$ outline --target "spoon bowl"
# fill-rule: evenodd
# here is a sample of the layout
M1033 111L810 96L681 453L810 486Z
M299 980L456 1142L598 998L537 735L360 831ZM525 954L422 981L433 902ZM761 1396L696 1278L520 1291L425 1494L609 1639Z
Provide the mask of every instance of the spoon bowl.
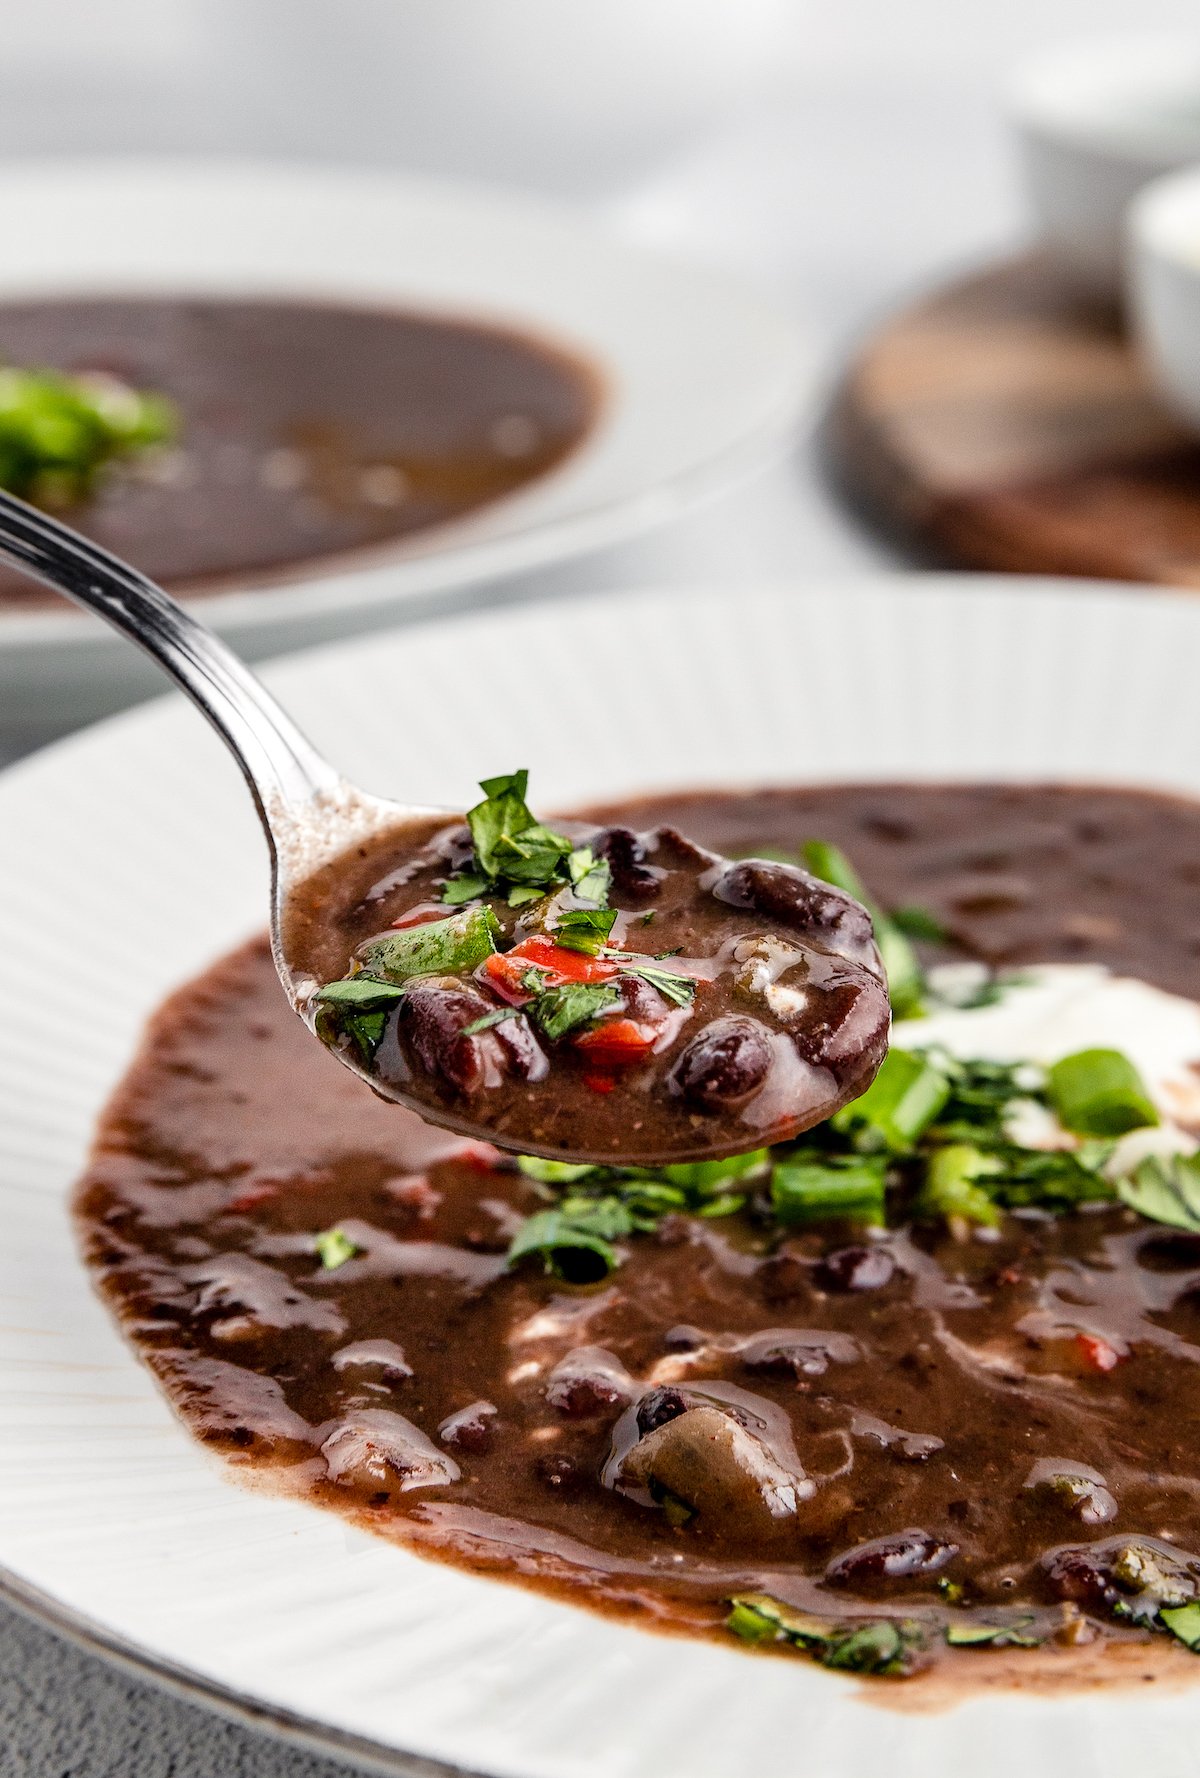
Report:
M524 805L525 773L484 782L485 802L468 814L376 797L351 784L320 756L258 679L218 637L147 577L54 519L0 491L0 555L99 615L143 650L195 703L234 754L258 810L271 856L271 943L276 969L291 1005L343 1063L381 1094L456 1132L554 1161L659 1166L727 1156L793 1137L866 1090L885 1052L889 1020L884 972L866 911L852 896L785 862L723 860L671 830L580 829L565 835L541 826ZM296 935L336 922L340 919L356 942L332 965ZM404 862L382 880L400 894L376 913L371 869L398 850ZM647 950L644 929L656 919L655 934L687 940L706 924L713 945ZM709 1017L695 1036L679 1032L702 997ZM545 1048L576 1070L563 1097L561 1069L551 1070ZM547 854L548 876L528 877L530 850ZM608 906L608 884L623 887L623 907ZM737 994L754 997L760 1016L750 1018Z

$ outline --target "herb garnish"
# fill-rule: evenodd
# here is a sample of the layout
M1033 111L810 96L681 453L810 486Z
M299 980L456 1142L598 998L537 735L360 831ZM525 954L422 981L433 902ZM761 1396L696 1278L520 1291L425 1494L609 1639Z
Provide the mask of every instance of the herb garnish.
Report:
M1200 1154L1190 1156L1146 1157L1130 1177L1120 1180L1116 1189L1122 1201L1148 1219L1192 1232L1200 1232Z
M745 1193L729 1189L767 1172L771 1152L763 1149L713 1162L680 1164L657 1170L560 1163L522 1155L517 1162L521 1172L551 1193L552 1188L564 1188L553 1208L535 1212L518 1231L508 1252L510 1266L533 1253L540 1254L546 1270L571 1282L590 1284L617 1267L621 1257L614 1243L633 1234L649 1232L667 1214L693 1214L708 1217L728 1215L744 1207Z
M725 1626L743 1641L788 1643L828 1667L887 1676L903 1676L914 1670L926 1645L922 1626L911 1620L875 1620L853 1627L832 1623L789 1608L766 1594L735 1595Z
M608 1270L621 1261L613 1242L649 1229L665 1214L727 1215L746 1206L746 1184L766 1187L754 1195L752 1212L786 1227L838 1219L876 1227L908 1221L943 1221L956 1230L997 1226L1004 1211L1032 1207L1060 1214L1086 1203L1122 1200L1150 1219L1200 1232L1200 1157L1143 1160L1130 1178L1109 1179L1113 1143L1086 1138L1070 1149L1026 1148L1012 1139L1007 1120L1021 1101L1047 1102L1047 1073L1033 1066L961 1060L946 1053L891 1050L869 1092L795 1143L697 1167L670 1167L659 1170L569 1167L522 1158L521 1169L549 1190L565 1189L555 1208L567 1222L550 1224L545 1211L535 1213L535 1236L519 1235L520 1251L550 1253L564 1228L582 1215L584 1235L599 1234L593 1215L600 1203L609 1219L603 1261Z
M696 984L693 978L674 971L665 970L658 966L658 960L652 961L633 953L617 952L607 952L608 956L619 961L622 973L637 977L644 981L677 1006L684 1007L690 1005L695 993Z
M112 375L90 374L68 375L50 371L4 367L0 369L0 486L45 507L64 506L86 498L93 490L100 471L109 462L168 442L178 427L173 405L160 395L138 391Z
M598 860L590 847L574 848L570 840L536 820L526 802L528 770L524 770L479 781L485 798L466 814L475 850L471 866L447 880L442 899L447 905L459 905L485 895L504 896L512 908L537 899L569 883L579 898L602 904L607 898L611 874L606 860Z
M620 993L608 984L568 983L545 989L528 1005L527 1010L549 1041L558 1041L573 1031L592 1022L602 1014L620 1003Z
M419 976L464 973L475 968L496 950L495 939L501 929L491 908L473 906L447 918L386 933L360 949L359 957L364 974L385 982L400 983Z
M555 943L569 949L596 956L604 947L618 916L617 910L573 908L559 914L550 934Z
M340 1227L335 1226L314 1236L313 1249L319 1258L323 1269L328 1270L337 1269L362 1251L344 1232Z
M837 847L827 842L811 839L800 848L804 863L814 875L858 900L870 914L886 976L894 1015L899 1019L919 1016L924 1012L927 987L922 966L900 923L874 902L846 855ZM909 910L910 928L913 910Z

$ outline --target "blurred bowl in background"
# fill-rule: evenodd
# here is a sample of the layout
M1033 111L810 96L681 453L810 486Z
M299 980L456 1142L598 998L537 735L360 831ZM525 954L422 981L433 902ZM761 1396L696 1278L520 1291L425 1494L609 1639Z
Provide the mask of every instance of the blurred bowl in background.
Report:
M595 7L558 0L339 0L206 0L202 20L210 57L219 62L222 81L240 79L260 116L266 108L273 142L312 143L314 119L330 121L322 154L371 152L415 168L470 176L487 167L489 177L544 190L597 193L644 174L691 135L712 128L777 81L783 65L802 51L795 0L611 0Z
M511 326L566 348L597 371L605 394L599 418L568 458L523 488L457 519L265 587L242 583L204 598L204 617L250 659L478 598L480 584L607 545L663 520L782 449L813 381L814 357L786 316L723 273L689 266L625 244L563 207L494 188L338 169L231 162L133 161L13 166L0 173L0 321L5 299L124 293L324 299ZM162 689L159 677L138 653L84 613L58 609L0 611L0 725L76 723Z
M1200 30L1194 38L1156 36L1086 42L1037 57L1019 70L1010 87L1009 109L1016 131L1027 193L1042 240L1086 295L1117 302L1121 299L1125 215L1132 198L1150 179L1200 159Z
M1134 201L1128 217L1128 297L1133 322L1148 369L1163 399L1185 423L1200 431L1200 166L1155 181Z

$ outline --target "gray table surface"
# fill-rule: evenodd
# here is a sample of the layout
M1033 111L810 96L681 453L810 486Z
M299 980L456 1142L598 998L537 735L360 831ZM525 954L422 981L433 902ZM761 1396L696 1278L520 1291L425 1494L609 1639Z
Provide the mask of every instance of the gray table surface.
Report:
M951 10L937 0L885 11L880 0L848 0L824 15L826 53L808 84L698 138L663 165L588 200L619 228L739 266L791 306L831 375L848 339L902 290L1013 238L1021 225L1007 149L994 107L995 68L1028 41L1101 23L1128 23L1122 0L982 0L967 10L984 46L976 55L963 33L961 8L949 58L918 48L891 68L886 43L857 75L854 55L834 56L841 20L861 30L902 15L920 25L932 47ZM327 1778L359 1769L310 1755L168 1695L0 1606L0 1775L17 1778ZM650 536L485 594L543 596L615 585L832 577L892 566L892 557L839 509L821 481L810 442L804 439L793 457ZM12 77L0 69L0 155L36 148L211 146L314 152L312 141L282 142L241 125L213 144L211 111L176 98L148 108L138 135L127 107L104 106L93 90L76 133L47 134L46 109L26 87L10 107ZM0 763L17 758L45 738L27 731L0 735ZM1140 6L1142 24L1167 24L1187 17L1178 0ZM362 158L401 160L379 136L358 146Z

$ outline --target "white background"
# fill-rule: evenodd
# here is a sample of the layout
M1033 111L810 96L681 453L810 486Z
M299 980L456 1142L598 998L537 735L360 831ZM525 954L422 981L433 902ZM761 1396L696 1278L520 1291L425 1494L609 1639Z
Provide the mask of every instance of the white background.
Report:
M653 0L0 0L0 156L204 151L381 164L526 186L580 203L610 227L734 266L782 300L802 324L827 380L852 338L901 293L1019 239L1024 222L999 102L1008 68L1032 49L1087 35L1200 27L1192 0ZM276 1748L262 1737L173 1702L0 1611L0 1774L24 1778L331 1778L347 1769ZM793 458L651 537L527 579L530 594L632 582L832 574L890 559L831 503L803 437Z

